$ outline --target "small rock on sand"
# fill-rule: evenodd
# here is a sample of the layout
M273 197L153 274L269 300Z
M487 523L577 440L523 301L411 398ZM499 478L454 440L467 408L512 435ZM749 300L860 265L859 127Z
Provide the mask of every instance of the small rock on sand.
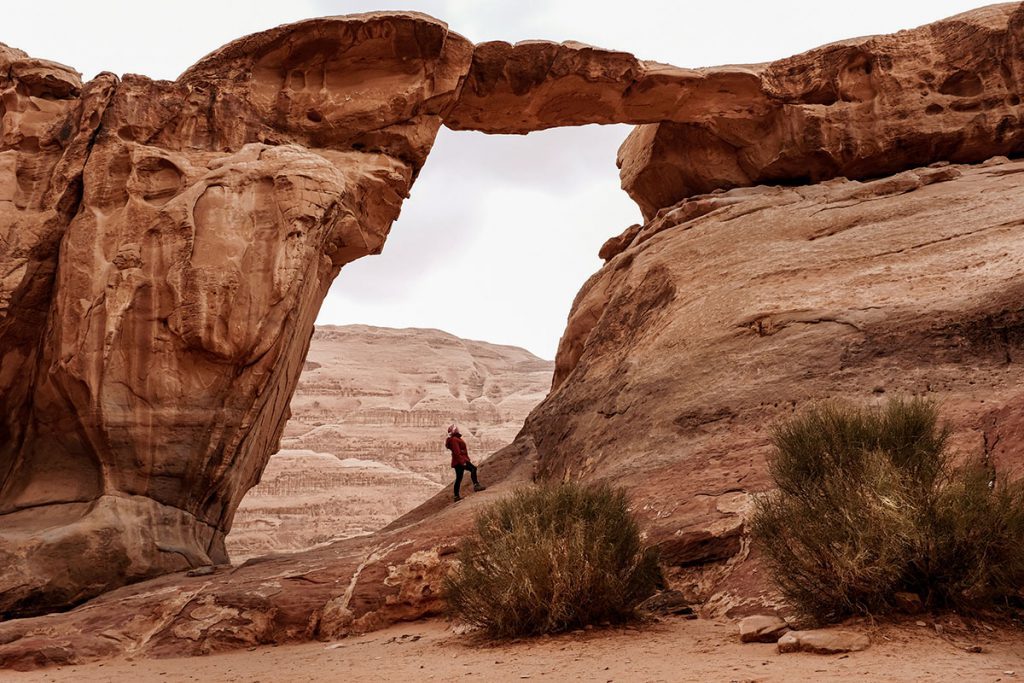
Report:
M740 640L745 643L754 642L773 643L778 641L780 637L790 629L787 623L776 615L756 615L743 618L739 624Z
M924 610L924 605L922 600L918 594L909 592L896 592L893 596L893 602L897 610L905 614L915 615L920 613Z
M778 649L779 653L798 652L809 652L817 654L837 654L865 650L870 646L870 640L866 635L852 631L820 629L821 630L791 631L780 637L778 641Z

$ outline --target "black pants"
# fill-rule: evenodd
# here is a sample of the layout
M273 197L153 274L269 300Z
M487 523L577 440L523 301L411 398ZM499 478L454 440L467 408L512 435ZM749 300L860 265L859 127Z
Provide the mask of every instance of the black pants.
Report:
M469 471L474 486L479 484L477 473L477 467L471 463L467 463L464 465L458 465L454 466L456 474L454 489L454 496L457 497L460 495L460 488L463 477L465 471Z

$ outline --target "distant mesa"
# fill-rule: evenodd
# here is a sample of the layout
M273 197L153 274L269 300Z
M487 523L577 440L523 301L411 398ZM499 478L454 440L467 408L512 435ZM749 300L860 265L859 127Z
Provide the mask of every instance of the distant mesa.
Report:
M290 405L291 416L284 430L281 450L271 457L259 483L242 499L227 539L227 549L236 563L261 554L298 551L339 539L374 532L430 498L451 482L450 458L442 443L446 425L454 420L471 428L464 434L474 458L478 461L512 442L530 410L543 399L550 387L554 364L519 348L466 340L436 330L396 329L351 325L316 327L298 386ZM453 397L449 385L477 384L482 395L474 400Z

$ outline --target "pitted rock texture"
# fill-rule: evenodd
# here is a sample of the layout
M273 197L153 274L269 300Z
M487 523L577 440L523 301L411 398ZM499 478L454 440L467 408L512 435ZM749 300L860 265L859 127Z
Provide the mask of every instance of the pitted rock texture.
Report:
M625 186L650 220L605 246L606 264L579 294L557 357L555 390L489 470L609 480L631 487L649 532L694 579L693 591L720 612L762 602L742 530L749 493L764 488L765 425L811 397L939 391L962 437L997 461L1014 458L1021 432L1018 357L1020 350L1019 163L908 170L940 161L972 162L1021 151L1019 78L1024 9L1017 3L986 8L907 33L841 43L767 65L689 71L640 62L627 55L570 43L472 44L436 20L415 13L383 13L305 21L240 39L203 59L174 82L102 74L85 85L71 69L0 47L0 213L0 617L70 607L102 591L162 573L225 561L224 540L239 502L277 449L321 300L343 264L380 250L440 126L520 133L555 125L662 122L636 131L620 153ZM209 583L187 614L171 610L163 644L238 643L309 637L337 587L376 581L414 522L417 553L465 530L435 500L383 535L310 556L329 565L334 552L363 557L353 566L329 567L321 588L297 598L284 560L274 585L257 563ZM342 601L358 625L385 619L382 598ZM904 172L872 183L802 184L844 174L867 177ZM114 639L142 647L126 623ZM764 181L797 187L733 189ZM436 602L435 588L421 585L423 604ZM402 605L420 600L396 588Z
M522 349L462 339L437 330L317 325L290 409L292 413L282 439L282 449L271 458L259 484L242 499L226 543L234 563L260 554L298 550L346 537L376 531L423 502L453 481L449 453L443 446L447 425L454 421L461 425L473 459L478 463L513 440L530 410L542 400L550 387L553 365Z
M452 107L444 113L444 125L455 130L479 130L491 133L523 133L560 126L599 123L647 123L665 121L704 122L716 116L741 117L766 113L769 105L756 74L745 66L696 70L636 59L633 55L574 42L523 41L514 45L499 41L477 44L466 81Z
M646 219L687 197L716 190L767 183L806 184L840 176L859 179L877 177L937 161L974 162L993 156L1024 152L1021 98L1024 74L1024 10L1019 3L1008 3L975 10L907 32L842 41L771 63L745 67L759 85L750 88L749 111L738 117L731 106L719 111L718 97L734 98L732 91L703 98L710 111L703 116L664 118L663 122L637 127L618 152L623 187L640 206ZM713 68L706 76L710 79L719 71Z

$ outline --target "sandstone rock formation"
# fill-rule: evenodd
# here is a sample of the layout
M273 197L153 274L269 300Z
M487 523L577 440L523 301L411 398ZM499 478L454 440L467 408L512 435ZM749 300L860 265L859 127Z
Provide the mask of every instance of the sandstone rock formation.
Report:
M497 41L476 45L464 86L444 116L444 125L452 129L521 134L553 127L597 123L709 122L717 117L746 117L767 112L770 103L756 72L748 67L727 67L708 70L692 70L637 59L629 54L573 42L524 41L514 45Z
M815 399L884 400L886 395L920 394L938 397L965 454L986 456L1004 472L1021 473L1020 388L1024 326L1019 284L1024 273L1020 163L997 158L987 165L922 168L868 183L837 180L811 186L743 189L685 200L646 225L583 287L557 354L556 390L529 418L523 432L535 439L543 475L615 479L637 492L640 512L653 536L663 538L680 568L729 558L717 572L686 570L694 592L720 612L754 611L763 601L741 532L749 495L769 486L764 465L770 423ZM608 455L622 450L644 454L643 463Z
M3 49L3 230L0 290L0 615L23 615L69 606L112 587L168 571L225 560L223 541L239 502L278 445L320 301L341 265L379 250L440 125L512 132L591 122L666 122L637 132L621 153L625 185L650 219L605 246L606 264L579 293L558 352L554 390L513 443L488 463L489 497L536 476L613 480L632 489L639 515L683 587L715 613L743 614L770 602L742 532L749 495L765 487L766 425L810 399L929 392L940 396L962 443L1001 465L1019 464L1024 398L1020 392L1022 163L999 158L983 166L925 166L1021 152L1019 110L1024 7L1014 4L988 8L893 37L849 41L769 65L690 71L663 68L576 44L473 45L428 16L400 13L307 21L244 38L214 53L173 82L104 75L83 86L71 70ZM21 665L128 650L168 654L335 635L437 610L437 587L453 540L468 528L473 497L456 513L438 497L377 535L199 577L169 577L102 597L74 612L0 625L0 664ZM866 177L897 173L874 182L818 181L838 174Z
M1024 407L1024 314L1019 282L1024 278L1024 161L993 160L987 164L919 169L869 183L843 180L796 188L765 187L729 191L716 211L693 217L685 201L608 262L583 290L574 309L559 357L576 359L563 366L560 385L531 415L516 441L489 459L482 472L496 486L453 507L443 493L380 532L289 556L258 559L202 577L168 576L108 593L71 612L0 623L0 666L33 667L48 663L82 661L125 651L152 655L195 654L264 643L334 637L441 611L437 592L455 541L470 528L475 509L539 475L611 480L628 487L636 510L652 540L663 547L671 581L707 615L762 614L774 599L742 532L749 496L769 485L764 465L769 423L809 400L833 396L863 401L908 392L937 396L955 427L959 447L982 453L1004 471L1020 471Z
M456 419L462 426L475 461L512 442L529 411L544 398L550 386L553 363L539 359L523 349L465 340L437 330L391 329L354 325L316 327L282 440L282 450L271 458L260 482L241 501L226 545L235 563L258 554L303 549L332 540L375 531L431 497L452 480L449 454L442 445L446 425Z
M379 251L440 124L438 113L465 73L473 46L437 21L416 15L396 14L299 23L242 39L205 58L174 82L102 75L83 88L71 70L4 51L5 238L0 255L4 277L0 319L4 437L0 446L0 567L0 614L19 615L70 605L104 590L154 574L227 561L223 543L236 507L277 447L320 302L343 263Z
M763 183L807 184L839 176L858 179L877 177L937 161L971 162L1024 150L1021 101L1024 73L1024 13L1018 3L1006 3L973 11L914 30L838 42L793 57L748 68L758 84L746 115L736 117L731 106L717 112L719 93L705 101L714 110L702 118L664 118L663 122L636 128L619 151L622 185L650 221L659 209L696 194Z

